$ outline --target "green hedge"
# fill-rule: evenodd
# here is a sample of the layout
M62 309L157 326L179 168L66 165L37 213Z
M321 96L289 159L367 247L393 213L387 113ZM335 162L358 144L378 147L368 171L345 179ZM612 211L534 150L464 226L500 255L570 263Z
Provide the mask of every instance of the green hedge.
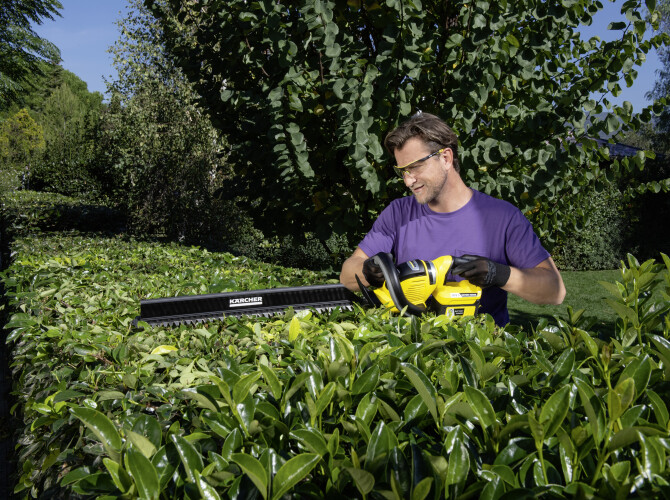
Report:
M617 189L611 188L600 192L594 191L589 195L588 217L585 226L578 228L575 232L558 242L551 255L560 269L567 270L593 270L616 269L626 254L630 236L633 232L630 219L631 213L623 206L622 195ZM573 210L583 211L585 207L573 207Z
M140 298L317 283L323 275L274 266L194 248L101 238L34 236L15 240L13 265L2 276L12 317L7 325L14 377L15 416L20 419L16 492L23 496L99 496L103 498L283 498L290 493L300 498L513 498L578 496L585 498L657 497L669 494L670 415L667 404L670 375L670 296L670 261L638 263L631 257L619 284L607 285L618 321L611 338L598 340L582 329L587 323L583 312L570 312L568 321L539 324L534 331L496 327L490 317L452 322L444 317L400 318L379 310L237 319L233 318L197 327L132 328Z
M0 227L5 238L10 238L16 235L26 235L36 231L56 231L73 230L110 232L115 233L123 230L125 223L123 216L116 211L108 207L58 194L23 190L3 193L0 197Z

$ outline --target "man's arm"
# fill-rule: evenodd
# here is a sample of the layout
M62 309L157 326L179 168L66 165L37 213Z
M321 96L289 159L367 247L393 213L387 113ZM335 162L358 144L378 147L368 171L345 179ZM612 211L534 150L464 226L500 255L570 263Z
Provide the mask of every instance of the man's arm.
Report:
M350 290L355 291L360 291L355 276L358 275L364 285L368 286L369 284L362 272L363 264L369 257L361 249L357 247L351 256L343 263L340 278L340 283Z
M551 256L533 268L525 269L520 269L512 267L508 281L502 288L508 292L512 293L530 302L537 304L548 304L557 305L562 303L565 297L566 291L562 278Z

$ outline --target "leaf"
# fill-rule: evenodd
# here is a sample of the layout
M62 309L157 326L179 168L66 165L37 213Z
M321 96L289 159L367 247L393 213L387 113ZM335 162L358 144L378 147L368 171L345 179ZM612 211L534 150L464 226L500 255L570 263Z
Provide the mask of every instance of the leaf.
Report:
M278 401L281 399L282 393L282 387L279 379L272 368L262 364L259 364L258 366L263 374L264 380L268 385L275 399Z
M392 450L398 443L396 436L393 433L384 423L384 421L379 421L378 425L372 433L368 445L366 456L366 464L369 464Z
M496 415L492 405L486 395L479 390L471 386L465 386L464 389L465 394L473 410L477 416L482 427L486 429L494 425L497 421Z
M229 459L236 450L242 447L243 441L242 433L239 428L236 427L233 431L229 433L225 439L222 449L221 454L224 459Z
M628 378L618 384L615 388L608 391L608 405L610 420L613 421L619 419L634 400L635 396L635 383L632 378Z
M375 364L367 370L359 377L357 377L352 386L351 393L353 395L357 395L363 393L371 393L376 387L380 377L380 371L379 366Z
M220 409L214 400L207 394L198 392L197 388L189 388L183 390L182 393L185 397L192 399L202 408L208 409L219 413Z
M139 434L132 431L126 431L126 436L129 440L134 446L139 451L148 459L149 459L156 453L157 449L155 445L151 441L145 437Z
M234 384L233 391L233 401L238 404L244 401L249 393L252 387L256 384L257 380L261 377L262 373L261 371L257 371L246 375L242 377Z
M566 385L554 393L543 405L540 415L540 420L544 429L544 439L548 438L553 436L561 425L567 414L569 409L570 387Z
M151 353L153 355L159 355L168 354L172 352L178 351L177 347L169 345L160 345L152 350Z
M435 388L426 375L415 366L408 363L401 363L401 367L421 397L424 403L433 417L433 418L437 426L439 424L437 409L437 400Z
M103 463L110 474L112 480L117 487L122 492L126 492L133 485L132 479L122 466L116 462L106 457L103 459Z
M272 499L275 500L282 497L283 494L287 492L308 475L317 464L321 458L318 454L313 454L305 453L294 457L287 461L279 470L274 478L272 487L273 491Z
M290 437L296 439L300 444L311 452L316 453L323 457L328 454L328 446L322 434L314 429L297 429L290 433Z
M75 407L70 409L70 412L83 422L85 426L91 430L101 443L111 458L117 462L120 460L120 452L123 446L123 441L115 426L109 418L100 412L94 409L82 407Z
M449 456L447 474L445 484L448 486L462 483L466 480L469 470L469 457L467 449L460 438L456 442Z
M232 461L236 463L251 480L262 495L264 499L267 498L268 490L268 476L267 472L259 460L252 456L246 453L235 453L230 456Z
M365 470L359 468L349 467L344 467L344 470L350 475L353 480L356 487L362 495L366 495L370 493L373 488L375 483L375 479L373 474Z
M315 403L316 405L316 414L314 418L318 418L320 416L330 403L337 389L337 385L333 382L329 382L323 389L320 393Z
M425 477L416 485L412 491L410 500L425 500L428 496L430 492L434 479L435 478L429 477Z
M669 416L668 410L666 405L662 399L658 394L651 390L647 390L646 394L649 399L658 423L660 425L664 428L667 428L668 421L670 417Z
M204 477L202 477L200 473L196 471L195 474L196 480L196 484L200 493L202 499L207 500L220 500L220 496L217 492L215 488L206 481Z
M158 449L161 445L162 441L162 432L159 424L156 418L151 417L147 415L140 415L135 421L132 428L133 432L137 433L146 438Z
M299 320L297 316L293 316L290 323L289 330L289 334L288 338L289 342L294 342L298 337L301 334L302 330Z
M598 351L598 347L595 341L588 332L579 329L579 333L585 345L592 357L597 358Z
M586 413L592 433L593 437L597 445L601 442L604 436L605 428L605 418L604 409L600 400L595 394L591 386L580 379L574 379L577 386L581 401Z
M125 456L126 466L129 473L132 477L137 487L140 498L147 499L157 499L160 493L159 480L157 471L153 464L138 450L132 446L127 449Z
M194 472L201 472L204 467L201 455L192 444L182 437L174 434L171 434L170 438L175 446L188 476L191 481L195 483L196 480Z
M372 393L368 393L360 401L356 410L355 416L365 422L369 426L377 412L379 404L377 398Z

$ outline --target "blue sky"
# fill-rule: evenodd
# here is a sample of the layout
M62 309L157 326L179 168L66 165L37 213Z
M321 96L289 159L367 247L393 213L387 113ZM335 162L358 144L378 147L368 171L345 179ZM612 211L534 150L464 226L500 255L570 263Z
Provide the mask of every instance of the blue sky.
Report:
M106 89L104 78L109 79L114 77L111 54L106 51L118 37L118 30L115 22L122 18L126 8L127 0L61 0L63 7L62 16L54 21L47 21L35 28L37 33L54 43L61 51L63 67L71 71L88 83L89 90L104 93ZM610 97L610 101L619 104L626 100L632 103L636 112L649 103L644 96L653 86L660 63L657 56L653 54L648 54L646 63L641 67L635 68L640 72L632 88L626 88L622 81L623 92L619 98ZM599 36L603 39L612 39L612 33L606 30L608 24L614 19L621 19L620 6L624 0L618 0L614 3L602 0L605 8L599 12L592 26L581 30L583 35Z

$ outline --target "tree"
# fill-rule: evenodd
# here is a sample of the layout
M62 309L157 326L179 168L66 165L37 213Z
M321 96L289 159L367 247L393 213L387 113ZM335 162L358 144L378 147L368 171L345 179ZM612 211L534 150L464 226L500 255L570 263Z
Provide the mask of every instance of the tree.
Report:
M0 176L3 180L0 185L0 192L19 188L19 176L29 174L31 164L44 148L45 144L42 128L29 114L27 109L22 109L14 115L0 124Z
M38 104L37 119L43 127L46 145L42 158L36 163L33 173L33 187L42 190L51 191L73 196L82 195L90 195L100 190L90 171L94 153L94 134L103 109L102 94L98 92L89 93L85 83L71 72L64 70L53 74L56 86L45 100Z
M213 194L221 178L222 153L223 145L220 135L211 125L205 112L195 104L195 94L181 72L165 57L160 28L140 2L130 1L128 15L118 23L121 37L111 49L119 77L108 85L113 97L109 108L102 118L99 141L98 175L108 187L108 196L127 212L131 229L136 233L164 234L172 238L200 241L215 234L222 223L215 213L216 201Z
M617 41L582 40L576 27L589 23L602 4L596 1L558 0L547 1L425 0L274 1L214 0L203 3L145 1L161 24L170 53L194 85L216 126L229 136L236 175L231 189L248 197L248 207L264 230L296 234L312 229L325 239L332 231L348 234L352 242L368 229L375 215L390 197L405 191L393 176L380 142L389 130L418 110L439 114L460 134L463 175L470 186L514 202L528 213L548 247L578 221L561 218L560 206L582 203L583 186L606 183L606 177L643 161L642 155L631 162L615 162L610 173L598 167L608 152L589 139L603 132L612 134L623 126L635 128L652 115L649 108L636 118L629 103L613 108L607 95L617 95L622 74L631 85L647 52L667 39L660 34L646 41L641 1L628 1L609 28L621 34Z
M57 47L45 39L37 35L31 27L31 23L40 25L46 19L53 20L54 15L60 15L58 11L62 6L58 0L1 0L0 5L0 109L6 108L13 102L21 102L21 94L33 85L33 80L44 74L44 68L41 62L58 63L60 59L60 52Z

